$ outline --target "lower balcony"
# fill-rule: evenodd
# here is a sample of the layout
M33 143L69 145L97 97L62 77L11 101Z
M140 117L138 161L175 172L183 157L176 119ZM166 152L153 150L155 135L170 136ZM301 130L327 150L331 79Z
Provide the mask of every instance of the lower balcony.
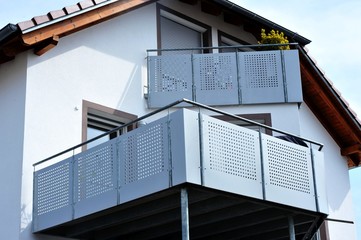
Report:
M307 143L303 146L216 119L202 113L184 109L180 109L163 117L109 141L34 172L34 205L33 232L72 238L87 239L257 239L310 239L327 214L328 204L326 200L323 170L323 154L315 148L313 143Z

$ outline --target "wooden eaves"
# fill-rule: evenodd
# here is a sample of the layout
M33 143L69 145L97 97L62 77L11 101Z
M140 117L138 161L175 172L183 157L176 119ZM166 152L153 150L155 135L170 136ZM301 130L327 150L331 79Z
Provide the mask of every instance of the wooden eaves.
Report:
M156 1L157 0L124 0L120 1L108 0L86 0L72 6L66 7L61 10L50 12L47 15L36 17L28 21L20 23L16 26L10 24L0 30L0 33L5 33L0 38L0 64L12 60L19 53L32 49L36 55L40 55L44 54L58 44L60 38L107 20L114 17ZM361 161L361 124L346 102L328 80L307 54L304 49L300 46L300 62L303 90L305 102L334 139L341 149L341 154L347 158L349 167L354 167L359 165ZM310 41L298 35L247 10L223 0L202 0L202 10L210 14L219 15L219 7L228 14L241 18L242 22L256 22L257 27L272 28L285 32L287 36L297 42L302 46L307 45ZM192 4L196 4L197 0L188 1L180 0Z

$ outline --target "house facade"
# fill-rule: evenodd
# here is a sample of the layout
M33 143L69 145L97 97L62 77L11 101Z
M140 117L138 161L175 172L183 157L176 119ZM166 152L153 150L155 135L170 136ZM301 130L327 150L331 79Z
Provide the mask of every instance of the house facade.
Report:
M3 239L210 239L356 239L348 169L359 165L361 158L361 123L311 59L304 48L311 41L299 35L228 1L167 0L161 1L134 0L130 1L85 1L15 25L9 24L0 31L0 107L2 114L0 129L2 134L0 151L3 167L0 184L2 198L0 223ZM292 49L267 51L256 46L262 29L283 31L290 40ZM99 135L103 137L84 145L78 145Z

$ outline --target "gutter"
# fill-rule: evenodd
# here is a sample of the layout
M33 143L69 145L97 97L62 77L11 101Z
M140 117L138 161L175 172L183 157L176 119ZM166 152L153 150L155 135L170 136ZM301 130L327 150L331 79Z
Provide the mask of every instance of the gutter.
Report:
M11 39L15 37L19 32L19 28L15 25L10 23L8 24L0 30L0 49Z

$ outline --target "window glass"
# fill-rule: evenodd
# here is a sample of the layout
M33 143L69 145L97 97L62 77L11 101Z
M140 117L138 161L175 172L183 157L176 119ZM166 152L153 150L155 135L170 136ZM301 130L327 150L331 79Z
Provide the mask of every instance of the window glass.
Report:
M257 131L270 135L272 135L272 131L268 129L263 128L257 125L251 124L247 122L241 120L235 119L231 117L222 115L223 116L214 116L214 117L231 123ZM261 124L266 125L271 127L272 126L271 121L271 114L267 113L262 113L258 114L248 114L236 115L243 118L248 119Z
M82 141L84 142L100 135L116 128L137 119L136 115L131 114L114 109L90 102L83 100L83 120ZM129 126L126 128L124 128L109 135L100 138L90 143L83 147L83 150L90 148L110 140L123 134L126 132L131 130L134 126Z

